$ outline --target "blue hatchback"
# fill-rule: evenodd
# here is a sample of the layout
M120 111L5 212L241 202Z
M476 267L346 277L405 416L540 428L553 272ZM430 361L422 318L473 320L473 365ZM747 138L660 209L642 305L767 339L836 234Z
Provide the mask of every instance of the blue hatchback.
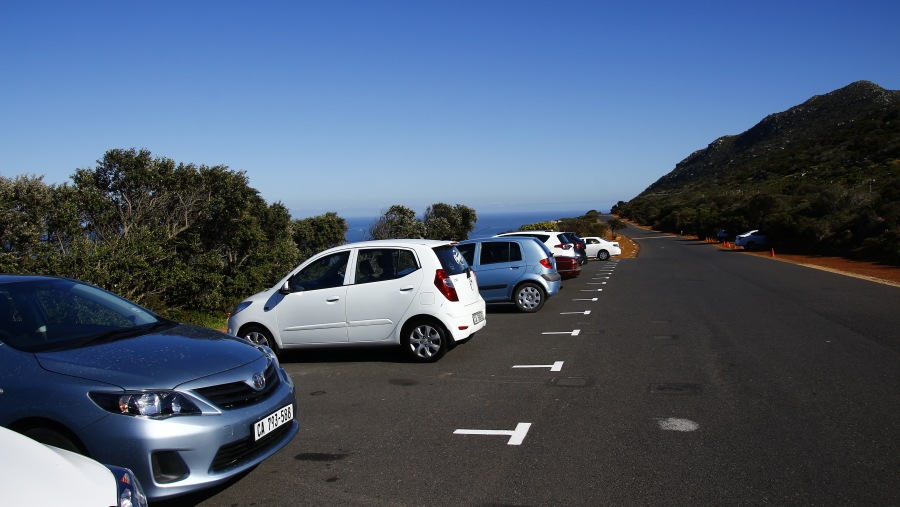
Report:
M558 294L561 278L556 269L555 261L549 249L538 239L529 237L493 237L462 241L456 246L470 266L475 270L481 296L487 302L514 302L521 311L530 313L539 311L548 297Z

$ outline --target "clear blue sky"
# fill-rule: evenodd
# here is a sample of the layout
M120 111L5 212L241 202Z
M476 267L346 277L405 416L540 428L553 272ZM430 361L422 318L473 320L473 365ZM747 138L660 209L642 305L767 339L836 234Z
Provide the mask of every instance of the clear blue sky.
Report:
M719 136L742 133L765 117L859 80L869 80L889 89L900 89L900 2L894 0L852 1L601 1L428 0L214 1L1 1L0 6L0 175L41 174L48 183L64 183L78 167L93 167L109 148L146 148L155 155L181 162L243 170L267 202L283 201L297 219L334 210L344 217L373 216L395 203L421 211L431 203L465 204L480 212L607 209L616 202L633 198L695 150L704 148Z

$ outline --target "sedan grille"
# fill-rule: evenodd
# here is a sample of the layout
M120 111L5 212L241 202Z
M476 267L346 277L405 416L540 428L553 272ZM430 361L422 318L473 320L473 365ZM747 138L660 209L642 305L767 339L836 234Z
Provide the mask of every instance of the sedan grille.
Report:
M265 452L274 445L281 440L281 437L292 428L292 424L285 424L255 442L252 436L242 440L221 447L217 453L210 467L210 472L219 473L224 471L234 466L237 466L246 461L250 461L260 454Z
M222 409L227 410L239 408L255 404L264 400L270 396L280 384L280 378L274 363L270 363L264 373L265 381L265 387L258 391L245 382L236 382L197 389L195 391L215 405Z

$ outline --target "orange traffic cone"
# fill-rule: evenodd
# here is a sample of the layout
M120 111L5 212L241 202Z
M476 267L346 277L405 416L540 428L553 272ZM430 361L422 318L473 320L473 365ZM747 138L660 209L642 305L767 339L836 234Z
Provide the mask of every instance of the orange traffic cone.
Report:
M774 258L775 256L774 248L772 248L770 254L770 256Z

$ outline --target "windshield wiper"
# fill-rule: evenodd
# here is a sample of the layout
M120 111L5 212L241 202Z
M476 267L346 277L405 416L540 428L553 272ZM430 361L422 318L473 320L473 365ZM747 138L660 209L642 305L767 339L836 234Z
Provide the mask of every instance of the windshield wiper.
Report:
M82 346L113 342L120 339L128 338L143 335L162 328L171 326L174 322L162 319L151 324L126 328L121 328L109 330L98 334L87 337L79 342L78 347Z

